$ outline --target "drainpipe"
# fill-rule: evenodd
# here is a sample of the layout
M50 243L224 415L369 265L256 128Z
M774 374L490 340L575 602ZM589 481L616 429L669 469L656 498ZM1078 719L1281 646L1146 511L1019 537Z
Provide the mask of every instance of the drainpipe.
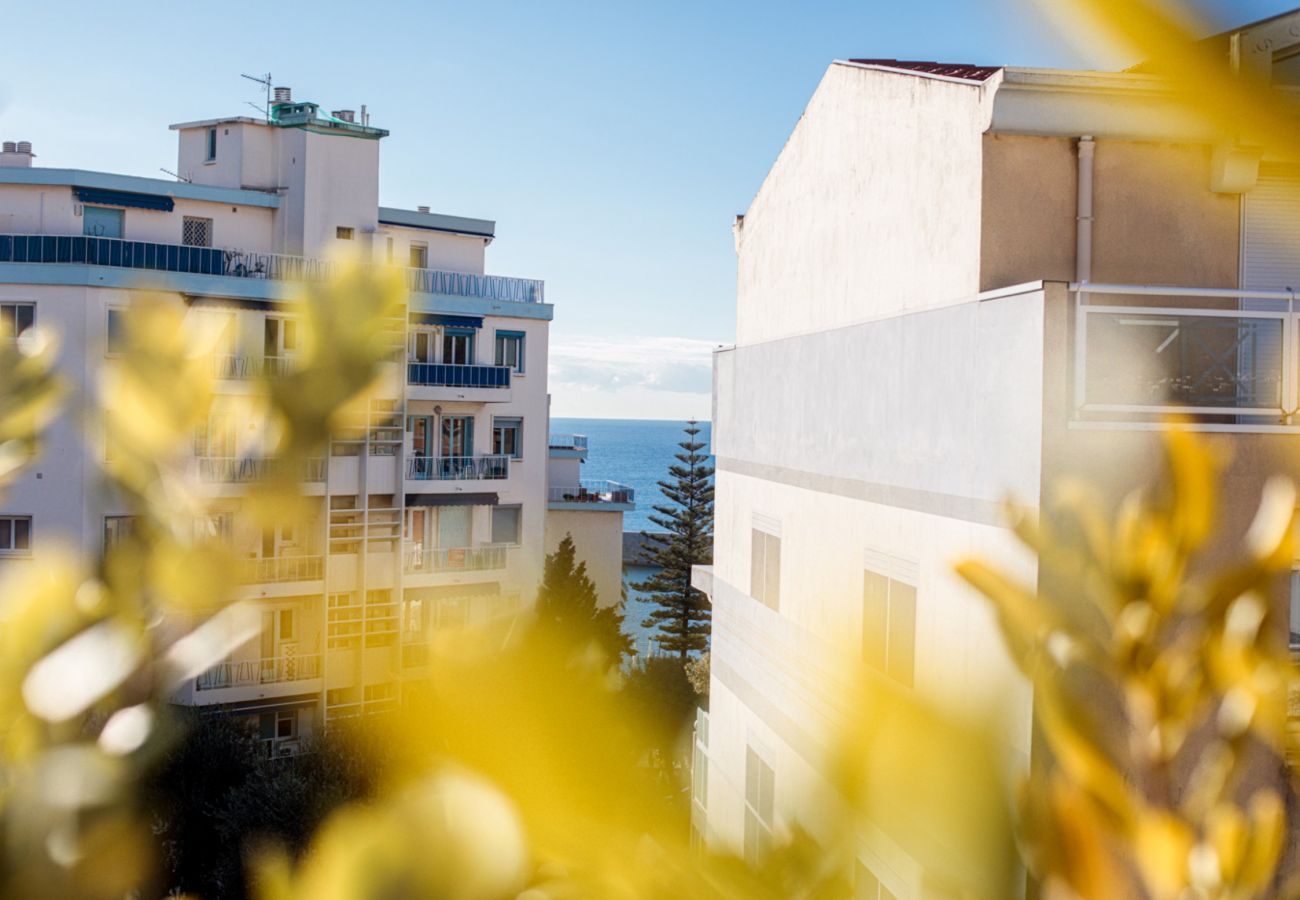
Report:
M1092 267L1094 158L1095 144L1091 135L1083 135L1078 142L1078 180L1076 243L1076 281L1082 284L1091 281Z

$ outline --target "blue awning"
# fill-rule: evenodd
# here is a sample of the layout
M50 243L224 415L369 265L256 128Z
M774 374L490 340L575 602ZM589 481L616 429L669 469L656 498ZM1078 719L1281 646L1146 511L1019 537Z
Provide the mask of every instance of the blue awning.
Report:
M101 205L130 207L169 212L174 209L174 200L169 196L73 186L75 197L81 202Z
M477 329L483 327L483 317L478 317L416 312L412 312L410 316L411 322L416 324L433 325L448 327L461 327Z

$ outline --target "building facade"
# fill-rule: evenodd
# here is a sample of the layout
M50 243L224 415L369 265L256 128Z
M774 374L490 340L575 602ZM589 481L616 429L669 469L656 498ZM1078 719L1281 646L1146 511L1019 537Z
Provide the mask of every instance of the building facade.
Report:
M256 715L271 752L289 753L321 723L395 705L403 676L425 665L430 630L510 613L531 604L540 574L548 509L547 334L552 314L540 281L485 275L485 252L496 231L490 221L378 205L379 146L388 133L342 109L329 114L279 88L268 119L226 118L177 124L179 181L34 166L31 145L6 142L0 155L0 338L14 338L36 323L61 336L60 370L75 386L92 395L98 366L119 349L121 315L139 291L161 292L222 334L213 362L219 397L194 442L193 476L221 510L207 526L235 547L244 596L262 603L262 636L182 689L177 702ZM251 427L238 402L251 376L292 371L299 346L299 324L281 305L295 281L327 278L339 255L399 266L409 281L404 379L334 435L320 458L309 464L303 489L315 506L307 521L262 531L240 517L250 483L263 471ZM41 456L9 492L0 511L0 566L22 565L43 548L62 543L95 558L131 527L129 514L102 485L103 442L70 413L53 424Z
M849 663L865 662L890 682L951 710L1000 709L1007 761L1023 771L1032 749L1031 695L1005 654L989 605L954 575L953 562L974 555L1035 584L1038 567L1009 531L1001 505L1008 496L1036 511L1063 478L1085 477L1114 504L1158 470L1163 416L1178 411L1231 447L1223 520L1225 549L1243 534L1270 473L1300 474L1294 288L1300 281L1300 169L1294 159L1259 149L1247 129L1228 141L1186 107L1169 84L1140 70L1106 73L851 59L830 66L750 207L734 226L738 259L737 344L715 355L713 451L717 464L715 563L695 575L714 603L710 708L696 727L694 821L701 839L754 857L797 823L815 828L828 744L849 716ZM897 835L868 827L857 845L859 896L905 898L945 895L945 860ZM1300 12L1211 39L1239 67L1269 73L1284 92L1298 82L1291 65ZM1278 584L1279 621L1286 621L1287 590Z

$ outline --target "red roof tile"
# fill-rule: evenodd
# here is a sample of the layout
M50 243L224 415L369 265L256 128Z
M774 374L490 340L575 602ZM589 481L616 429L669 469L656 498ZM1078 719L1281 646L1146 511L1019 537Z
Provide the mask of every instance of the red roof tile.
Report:
M891 59L852 59L848 62L866 65L885 67L978 82L983 82L1004 67L998 66L979 66L961 63L942 63L927 61L910 61Z

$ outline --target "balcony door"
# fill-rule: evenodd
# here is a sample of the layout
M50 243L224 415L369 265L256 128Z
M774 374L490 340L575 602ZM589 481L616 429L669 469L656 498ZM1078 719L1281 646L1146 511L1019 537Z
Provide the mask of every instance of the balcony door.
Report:
M294 608L281 608L262 612L261 655L261 681L265 683L289 680L295 677L294 668L297 664L298 639L296 633L296 616Z
M444 331L443 340L443 364L469 365L474 363L474 344L475 332L471 329L448 328Z
M473 455L473 427L474 421L471 416L443 416L441 420L439 455L443 457L469 457Z
M267 359L283 362L298 352L299 345L298 322L292 319L268 316L265 321L264 334L264 353ZM274 364L268 367L274 369Z
M434 429L434 416L411 416L412 444L412 456L425 458L433 455L434 445L433 433Z
M436 332L429 329L413 329L409 335L408 358L409 362L429 364L434 362L434 349L436 345Z

